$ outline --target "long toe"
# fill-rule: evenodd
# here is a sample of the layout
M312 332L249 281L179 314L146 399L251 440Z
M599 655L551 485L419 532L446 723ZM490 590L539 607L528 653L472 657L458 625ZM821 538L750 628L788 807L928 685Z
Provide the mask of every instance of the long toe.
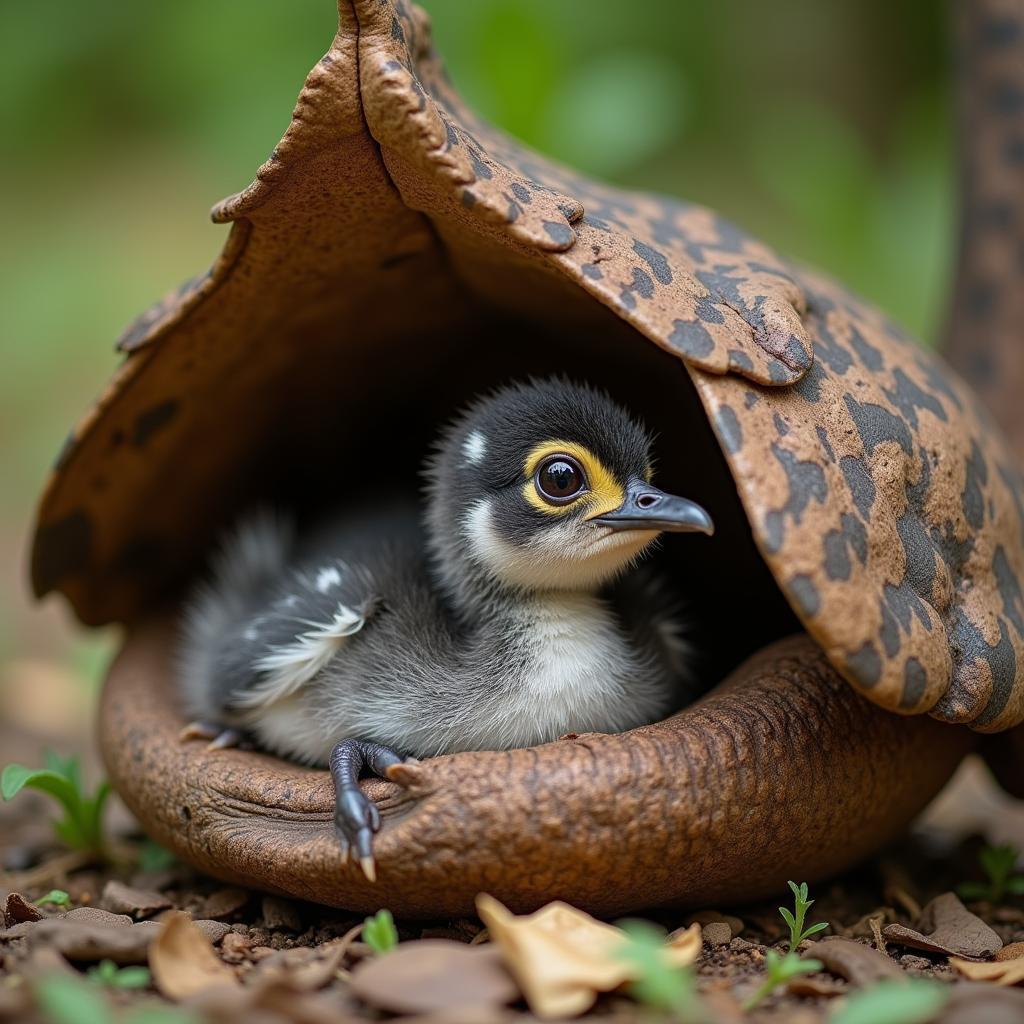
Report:
M378 809L359 789L349 788L338 794L336 803L335 824L341 844L347 859L351 856L357 860L365 876L371 882L376 880L375 862L373 855L373 834L381 827Z

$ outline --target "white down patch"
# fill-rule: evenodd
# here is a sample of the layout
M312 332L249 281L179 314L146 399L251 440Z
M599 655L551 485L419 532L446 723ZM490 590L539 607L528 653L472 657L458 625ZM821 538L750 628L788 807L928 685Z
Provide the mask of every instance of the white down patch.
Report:
M500 703L492 720L484 724L487 744L499 749L548 742L568 732L618 732L650 720L659 710L660 694L652 687L644 659L636 657L605 602L590 595L568 593L540 597L527 603L516 614L529 654L523 677L505 702ZM626 679L632 683L628 692L623 684Z
M235 694L233 699L238 706L244 708L265 707L289 697L318 674L341 648L348 637L360 631L365 624L365 617L345 605L339 604L333 619L297 636L292 643L274 648L254 663L255 670L268 674L266 678L248 690Z
M474 465L480 464L486 456L487 444L485 436L478 430L474 430L468 434L463 444L462 449L465 460L467 464Z

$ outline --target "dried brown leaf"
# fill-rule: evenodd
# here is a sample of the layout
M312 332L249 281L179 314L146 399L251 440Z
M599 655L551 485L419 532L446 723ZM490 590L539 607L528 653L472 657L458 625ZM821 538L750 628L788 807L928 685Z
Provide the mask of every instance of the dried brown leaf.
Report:
M228 917L242 909L249 901L252 895L249 891L238 888L224 888L216 891L207 898L198 916L208 919L220 919Z
M123 914L138 918L147 917L172 906L171 901L165 896L155 891L133 887L116 880L110 880L105 885L102 895L102 901L105 909L116 914Z
M40 909L17 892L12 892L7 896L5 910L6 921L10 925L21 923L38 921L46 917Z
M477 946L441 939L428 939L403 943L386 955L365 960L352 970L351 991L365 1002L377 1008L400 1014L438 1013L506 1005L519 997L519 989L505 968L499 950L491 946Z
M598 993L611 991L636 978L637 966L620 955L625 939L621 930L598 921L581 911L562 902L553 902L529 916L515 916L493 897L481 893L477 898L477 910L510 970L518 982L534 1014L543 1018L574 1016L587 1010L594 1002ZM664 946L670 963L680 967L693 963L701 951L701 928L696 924Z
M960 973L971 980L988 982L1003 986L1015 985L1024 981L1024 958L1010 960L987 962L970 961L955 957L951 957L949 963Z
M887 978L904 978L904 972L887 956L863 943L839 937L831 937L815 942L803 952L806 958L820 960L827 970L846 979L855 986L868 987Z
M150 945L158 931L158 926L150 921L127 927L116 925L96 924L74 920L68 915L62 918L49 919L33 924L27 938L32 949L47 945L71 960L94 962L107 958L120 965L145 964Z
M177 912L166 916L158 934L149 951L149 962L155 984L164 996L177 1001L189 998L217 986L236 987L239 983L235 974L216 954L209 940L185 913Z
M968 910L954 893L950 892L941 895L930 901L921 913L916 930L897 924L887 926L883 933L889 941L914 948L972 959L982 959L990 957L1002 947L1002 940L986 923Z

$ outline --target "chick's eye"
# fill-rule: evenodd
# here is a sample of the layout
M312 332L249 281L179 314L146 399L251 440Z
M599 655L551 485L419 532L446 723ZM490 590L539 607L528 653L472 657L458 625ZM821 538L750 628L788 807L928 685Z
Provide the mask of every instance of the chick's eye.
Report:
M538 468L536 476L536 487L544 499L555 504L562 504L574 499L586 488L586 480L582 467L572 458L565 456L554 456L544 461Z

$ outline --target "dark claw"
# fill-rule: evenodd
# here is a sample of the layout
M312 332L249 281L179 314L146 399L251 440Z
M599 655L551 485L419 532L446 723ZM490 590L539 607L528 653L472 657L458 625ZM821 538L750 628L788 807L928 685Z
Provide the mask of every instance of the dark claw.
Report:
M346 861L354 853L364 874L370 882L375 881L376 873L372 847L374 833L380 829L381 821L378 808L358 787L359 776L364 766L380 776L391 765L401 762L402 758L393 751L376 744L355 740L346 740L335 745L330 758L330 768L336 791L335 825Z

